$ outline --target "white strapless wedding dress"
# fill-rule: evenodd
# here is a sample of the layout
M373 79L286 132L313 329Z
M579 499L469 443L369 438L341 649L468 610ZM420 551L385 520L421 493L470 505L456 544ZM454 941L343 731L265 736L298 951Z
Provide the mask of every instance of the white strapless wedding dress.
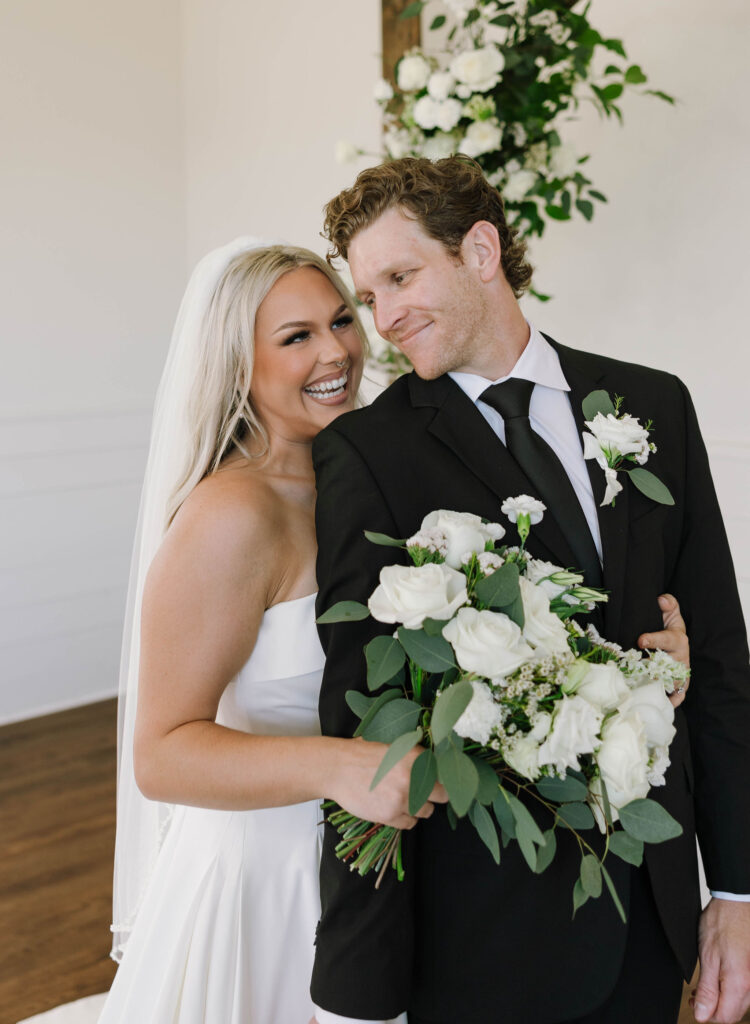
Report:
M314 952L314 934L320 911L318 876L322 813L318 800L284 807L250 811L224 811L178 806L173 817L120 966L99 1018L99 1024L307 1024L314 1013L309 991ZM273 606L264 615L252 657L222 696L216 721L232 728L255 734L304 736L320 734L317 706L324 659L315 627L314 594ZM51 1013L71 1012L60 1020L94 1020L96 1002L83 1001L78 1017L74 1004Z

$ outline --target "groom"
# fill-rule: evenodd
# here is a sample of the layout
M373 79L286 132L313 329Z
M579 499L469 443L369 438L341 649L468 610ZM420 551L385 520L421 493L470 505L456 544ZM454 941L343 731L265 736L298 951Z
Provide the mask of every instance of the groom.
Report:
M572 915L571 893L580 857L571 834L558 830L558 856L542 875L532 875L514 843L504 850L499 868L465 822L452 832L442 807L405 836L406 879L399 883L391 871L378 891L335 858L336 833L327 825L321 872L322 909L312 989L321 1024L343 1020L386 1021L407 1010L410 1024L673 1024L678 1014L682 977L690 978L698 950L700 908L695 843L697 828L709 883L716 895L700 919L701 976L695 1007L698 1020L737 1021L750 1001L750 800L750 676L746 636L728 546L694 411L685 386L673 375L565 348L527 324L516 301L532 277L523 244L506 224L501 200L471 160L451 158L439 161L404 159L369 169L326 207L326 232L334 253L348 259L358 296L373 309L377 330L409 357L416 371L398 380L368 408L339 418L316 439L319 612L344 599L366 600L394 552L366 542L365 529L405 538L417 530L426 512L441 508L472 512L495 521L504 497L524 493L542 498L549 510L527 544L533 556L586 569L587 580L611 591L601 630L606 638L631 648L641 632L661 628L657 595L668 590L680 600L692 646L693 683L684 706L677 711L666 786L651 792L683 825L682 837L650 848L640 869L610 858L612 878L628 914L622 925L606 893ZM644 422L653 418L658 449L648 464L674 495L674 507L654 503L626 480L614 506L603 506L604 471L582 457L583 398L597 388L624 397L623 409ZM365 686L362 647L380 627L369 621L321 629L327 660L319 707L323 733L351 736L356 723L343 698L347 689Z

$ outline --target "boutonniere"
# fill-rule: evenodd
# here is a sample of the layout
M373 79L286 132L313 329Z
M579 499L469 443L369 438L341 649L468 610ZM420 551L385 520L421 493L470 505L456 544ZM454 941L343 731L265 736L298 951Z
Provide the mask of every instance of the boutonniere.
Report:
M614 404L607 391L598 390L592 392L584 399L582 406L588 432L583 433L584 459L595 459L605 472L606 488L601 505L614 504L616 496L624 487L617 478L618 472L626 472L635 486L649 498L661 504L674 505L674 500L668 488L651 472L643 468L651 453L656 451L656 445L648 439L652 424L650 419L643 427L638 419L622 411L623 397L615 396Z

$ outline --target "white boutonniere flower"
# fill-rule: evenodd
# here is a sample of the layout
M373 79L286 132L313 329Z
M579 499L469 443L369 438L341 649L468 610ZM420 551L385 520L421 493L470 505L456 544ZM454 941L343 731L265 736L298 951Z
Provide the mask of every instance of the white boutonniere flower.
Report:
M614 505L616 497L624 487L618 479L618 472L627 472L635 486L648 497L661 504L674 505L674 500L669 490L654 474L643 468L650 455L656 451L656 445L648 439L652 423L651 419L643 427L638 419L622 411L622 396L616 396L614 403L606 391L601 390L590 393L583 402L583 410L589 432L583 432L584 459L595 459L604 471L606 487L601 506L609 504Z

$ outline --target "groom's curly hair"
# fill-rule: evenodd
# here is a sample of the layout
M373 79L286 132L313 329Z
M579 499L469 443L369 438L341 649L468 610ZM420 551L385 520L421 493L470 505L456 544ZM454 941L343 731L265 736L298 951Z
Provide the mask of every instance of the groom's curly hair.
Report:
M323 236L330 244L327 258L330 264L338 257L347 258L352 239L360 231L369 226L390 208L400 207L415 219L426 233L442 243L453 258L461 262L461 242L473 224L483 219L497 227L500 239L502 267L506 278L517 298L529 286L533 270L526 258L526 244L516 229L507 223L502 198L486 179L478 163L470 158L460 155L434 161L410 157L389 161L361 172L352 187L342 191L326 204Z

